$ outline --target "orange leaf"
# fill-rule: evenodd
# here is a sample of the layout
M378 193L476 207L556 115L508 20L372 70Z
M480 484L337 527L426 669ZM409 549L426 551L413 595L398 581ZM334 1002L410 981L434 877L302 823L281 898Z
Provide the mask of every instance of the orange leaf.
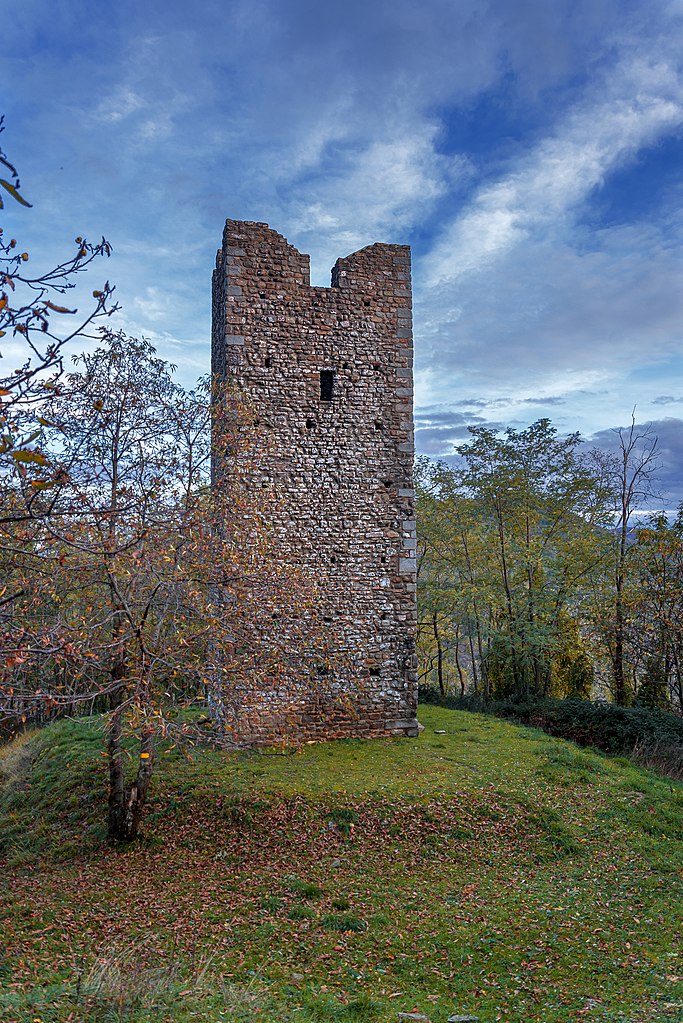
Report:
M46 301L45 304L50 309L59 313L67 313L72 314L77 311L74 309L69 309L65 307L58 306L50 301Z

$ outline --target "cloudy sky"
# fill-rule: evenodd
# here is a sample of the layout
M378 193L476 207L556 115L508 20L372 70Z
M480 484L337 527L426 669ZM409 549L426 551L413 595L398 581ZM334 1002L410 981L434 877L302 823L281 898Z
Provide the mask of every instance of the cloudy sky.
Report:
M312 283L326 285L335 259L374 241L409 243L414 252L417 448L433 456L449 455L472 423L521 426L547 415L562 433L576 430L609 444L612 427L651 422L662 443L664 504L683 500L683 181L682 0L350 0L336 5L317 0L163 0L117 0L106 6L80 0L23 0L4 21L0 74L5 150L16 163L33 210L5 210L35 265L63 255L76 233L108 238L115 250L106 267L93 269L88 285L107 275L116 283L122 328L151 337L188 384L209 368L210 276L225 217L266 221L312 258Z

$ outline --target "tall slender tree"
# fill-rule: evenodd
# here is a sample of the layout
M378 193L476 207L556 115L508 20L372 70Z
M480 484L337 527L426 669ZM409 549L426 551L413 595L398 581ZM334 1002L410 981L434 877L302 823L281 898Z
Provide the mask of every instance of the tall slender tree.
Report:
M617 454L611 459L610 472L614 500L615 530L612 607L613 617L608 626L608 648L611 660L615 703L625 706L634 698L633 688L629 683L625 667L628 624L626 592L633 528L633 515L653 493L653 481L659 466L658 439L648 426L640 427L636 425L634 411L630 427L614 430L618 443Z

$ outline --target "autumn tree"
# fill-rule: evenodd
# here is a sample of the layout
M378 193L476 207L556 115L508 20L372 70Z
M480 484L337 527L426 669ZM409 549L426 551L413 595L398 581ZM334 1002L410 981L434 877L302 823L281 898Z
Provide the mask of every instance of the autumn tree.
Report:
M683 505L672 522L662 513L651 516L645 525L637 529L630 553L631 584L626 595L626 614L633 623L633 642L637 647L642 668L637 697L639 703L652 706L683 709Z
M236 395L217 404L226 410L226 431L215 433L223 451L231 450L235 469L219 495L210 492L210 395L208 389L186 392L173 381L170 368L146 341L109 333L94 352L76 358L77 371L65 374L46 411L43 444L63 477L49 517L33 519L20 562L27 589L40 598L19 600L14 615L32 644L24 643L25 657L9 674L1 691L7 708L19 703L30 709L97 702L107 707L107 749L109 768L109 835L125 841L136 836L152 775L157 741L188 740L193 727L180 716L183 707L200 700L220 710L223 726L254 685L264 690L306 677L306 657L315 644L315 593L302 575L273 554L266 513L240 486L239 468L258 448ZM126 767L130 740L138 746L131 778Z
M489 695L485 652L488 642L491 595L490 565L482 545L485 541L475 503L467 496L457 472L444 463L431 464L424 458L417 463L415 474L419 530L418 545L418 642L421 664L420 677L426 681L435 673L441 692L447 687L449 669L455 671L461 693L468 688L487 699Z
M0 380L0 680L5 667L12 667L26 659L23 639L29 639L17 626L14 603L35 596L34 586L27 587L16 562L32 544L30 523L50 514L61 478L41 448L43 406L47 395L56 388L63 369L64 356L70 344L89 335L94 323L116 310L112 297L113 288L108 282L93 292L94 303L83 316L63 302L81 275L98 257L110 255L110 244L104 239L94 245L79 236L71 254L50 269L31 270L33 259L6 225L0 227L0 353L13 366ZM26 213L32 207L23 194L19 174L5 152L0 147L0 208L4 215ZM0 116L0 134L5 129Z
M567 658L584 658L581 637L575 626L583 583L602 555L595 528L608 520L607 492L581 449L579 435L560 438L548 420L541 420L521 432L509 428L502 435L486 427L470 427L471 440L459 448L460 463L456 467L441 465L431 470L432 499L438 504L432 514L431 547L441 545L444 557L454 566L457 583L466 599L472 641L476 635L480 669L486 680L486 692L519 698L550 694L562 679L569 679Z

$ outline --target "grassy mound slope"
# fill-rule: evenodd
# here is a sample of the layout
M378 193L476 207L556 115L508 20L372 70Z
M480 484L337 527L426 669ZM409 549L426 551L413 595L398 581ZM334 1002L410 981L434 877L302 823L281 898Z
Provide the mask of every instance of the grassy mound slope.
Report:
M461 1014L488 1021L679 1023L683 1018L683 787L537 732L485 717L427 706L420 711L426 730L418 740L347 741L309 747L290 757L196 751L189 760L174 750L162 756L142 839L123 852L104 846L105 774L99 721L63 722L0 749L0 1018L3 1023L106 1023L183 1023L231 1020L396 1021L399 1013L419 1012L436 1023Z

